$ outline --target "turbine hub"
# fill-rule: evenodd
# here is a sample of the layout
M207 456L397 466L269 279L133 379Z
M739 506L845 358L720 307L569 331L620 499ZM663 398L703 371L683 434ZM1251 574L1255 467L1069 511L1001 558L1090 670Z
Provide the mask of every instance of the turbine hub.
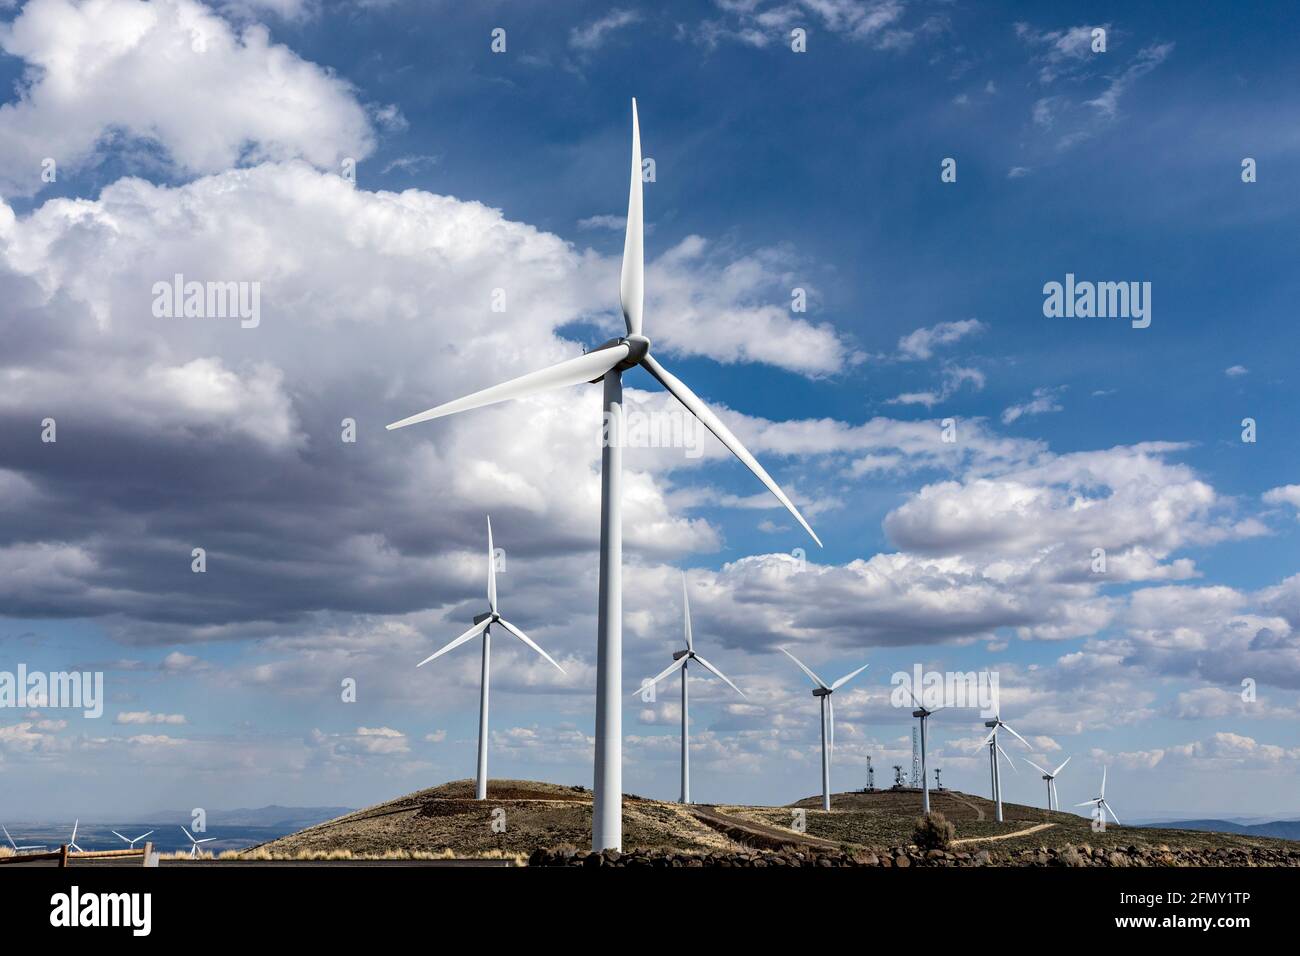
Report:
M650 352L651 341L643 335L637 334L628 335L623 341L630 349L629 355L625 362L620 364L620 369L633 367L639 364L644 357Z
M812 695L815 697L823 697L828 696L832 693L831 689L819 687L812 690Z

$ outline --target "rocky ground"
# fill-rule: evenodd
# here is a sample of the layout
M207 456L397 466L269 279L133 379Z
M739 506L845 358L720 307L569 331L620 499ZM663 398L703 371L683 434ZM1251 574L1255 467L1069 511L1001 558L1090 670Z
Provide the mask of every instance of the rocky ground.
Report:
M1300 866L1300 849L1224 848L1214 851L1163 846L1091 847L1085 844L1079 846L1043 847L1006 853L987 850L920 850L914 846L847 851L824 851L791 848L779 851L748 850L695 853L653 850L586 852L567 846L535 850L528 860L530 867L657 867L661 868L702 867L856 867L905 868L915 866L956 866L1157 867L1204 867L1209 866L1254 867Z

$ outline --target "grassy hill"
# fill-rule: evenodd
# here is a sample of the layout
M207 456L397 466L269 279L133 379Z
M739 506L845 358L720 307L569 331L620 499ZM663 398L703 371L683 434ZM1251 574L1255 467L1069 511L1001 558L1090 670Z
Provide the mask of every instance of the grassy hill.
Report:
M567 844L583 849L590 845L591 792L584 788L517 780L492 780L486 801L473 800L473 781L461 779L326 821L254 848L258 854L276 856L434 854L474 857L501 855L526 857L536 848ZM787 807L681 805L626 795L624 801L624 847L699 852L735 851L747 847L788 845L818 848L876 848L908 845L920 808L920 792L909 790L835 794L831 812L820 810L820 797L809 797ZM1004 822L995 822L993 803L981 797L948 790L931 794L932 806L954 823L961 850L1011 851L1084 844L1095 847L1162 846L1210 849L1249 847L1295 847L1285 841L1244 835L1111 825L1103 832L1093 832L1089 820L1078 815L1004 803ZM802 810L804 833L797 832L795 808Z

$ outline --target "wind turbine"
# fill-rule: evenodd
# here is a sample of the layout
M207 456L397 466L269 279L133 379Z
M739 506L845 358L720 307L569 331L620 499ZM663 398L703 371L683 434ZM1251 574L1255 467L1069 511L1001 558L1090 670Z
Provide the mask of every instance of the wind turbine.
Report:
M1054 771L1048 771L1025 757L1026 762L1043 774L1043 779L1047 782L1048 802L1048 810L1058 810L1058 803L1055 784L1055 778L1072 758L1068 757Z
M605 435L602 451L602 470L594 778L593 793L593 850L621 849L622 772L621 757L622 613L622 436L624 431L622 373L640 365L697 418L770 490L820 547L821 542L788 497L742 443L691 389L667 370L650 354L651 342L643 333L644 267L641 151L636 102L633 98L631 171L625 244L620 279L620 301L627 334L582 355L427 410L386 426L390 430L513 399L523 398L553 388L603 381L602 421Z
M834 742L834 719L832 693L867 668L868 663L828 685L819 677L785 648L779 648L817 685L812 692L813 696L821 698L822 772L823 796L823 811L831 810L830 797L830 767ZM829 748L828 745L828 727L829 729Z
M490 645L490 626L497 623L563 673L565 669L523 632L498 613L498 607L492 530L489 516L487 522L488 539L487 588L488 610L474 617L474 626L419 663L417 667L422 666L480 635L483 636L480 695L480 718L476 780L476 800L486 799Z
M682 575L683 588L684 634L686 648L673 653L673 663L650 681L644 684L632 693L637 693L667 677L677 670L681 670L682 711L681 716L681 803L690 804L689 771L688 664L693 660L720 679L744 698L748 698L735 684L713 665L696 653L694 647L685 572Z
M1106 768L1103 764L1103 774L1099 796L1075 805L1078 806L1092 806L1096 809L1104 809L1105 812L1110 814L1116 825L1121 825L1119 819L1114 813L1109 804L1105 799ZM1101 817L1103 828L1104 826L1105 814L1103 813Z
M190 858L194 860L197 856L197 848L199 844L206 842L211 842L217 838L210 838L196 839L184 826L180 827L191 842Z
M20 846L14 841L7 828L0 826L14 851L17 854L30 850L41 850L46 849L45 845L30 845Z
M993 799L996 804L996 821L1003 822L1003 811L1000 784L1000 765L997 759L998 753L1007 760L1014 772L1018 773L1013 760L1001 747L996 740L999 729L1005 729L1032 750L1027 741L1008 724L1001 720L1000 715L995 715L994 719L985 722L985 726L992 728L982 745L988 745L989 749Z
M931 709L926 708L909 688L908 693L918 708L911 715L919 719L920 729L920 749L921 773L923 792L923 814L929 815L930 811L930 795L927 773L927 721L930 716L943 708L942 706Z
M139 841L152 834L155 831L151 830L133 839L129 839L122 834L115 830L110 831L113 833L125 842L127 842L131 849L134 849L134 844Z
M68 845L69 849L79 852L85 852L76 844L75 840L79 823L79 819L74 821L74 826Z

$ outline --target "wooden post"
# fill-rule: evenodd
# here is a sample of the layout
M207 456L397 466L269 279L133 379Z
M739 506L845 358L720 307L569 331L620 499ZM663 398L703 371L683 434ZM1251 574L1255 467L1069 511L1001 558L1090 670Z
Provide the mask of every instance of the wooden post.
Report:
M152 865L151 860L153 853L153 846L152 842L146 842L144 845L143 866L148 867Z
M69 848L67 844L60 845L59 868L67 868L69 865Z

